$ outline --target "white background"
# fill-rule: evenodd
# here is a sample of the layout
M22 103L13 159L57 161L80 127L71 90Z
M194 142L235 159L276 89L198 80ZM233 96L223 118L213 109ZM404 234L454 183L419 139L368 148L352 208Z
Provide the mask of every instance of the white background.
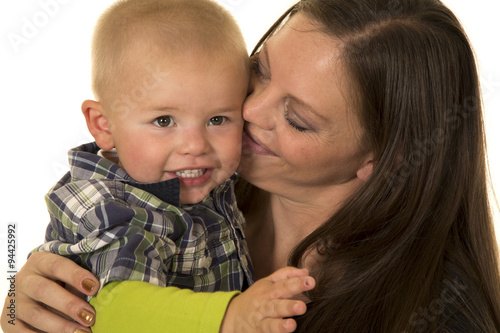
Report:
M0 191L0 303L7 291L7 250L6 237L8 224L16 223L16 234L17 270L23 265L30 250L43 241L48 218L43 197L49 189L67 170L67 149L92 140L80 111L81 102L92 97L90 86L89 46L93 27L99 15L113 0L86 1L70 0L23 0L19 1L1 1L0 6L0 136L2 147L0 154L0 178L3 185ZM495 192L500 192L500 150L500 132L497 127L500 123L500 47L498 41L500 30L495 2L490 0L447 0L446 2L461 20L475 48L480 68L485 107L490 162ZM218 0L232 11L239 22L251 50L259 38L282 12L295 0ZM497 213L496 226L500 231L500 221Z

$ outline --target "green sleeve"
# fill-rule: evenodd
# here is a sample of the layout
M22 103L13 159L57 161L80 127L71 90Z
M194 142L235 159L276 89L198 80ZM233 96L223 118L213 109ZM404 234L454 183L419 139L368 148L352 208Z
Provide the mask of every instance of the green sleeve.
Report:
M105 285L98 295L90 300L90 304L96 309L96 320L92 329L93 333L132 332L195 332L218 333L227 307L231 299L240 292L223 292L205 293L173 287L159 287L140 281L115 281Z

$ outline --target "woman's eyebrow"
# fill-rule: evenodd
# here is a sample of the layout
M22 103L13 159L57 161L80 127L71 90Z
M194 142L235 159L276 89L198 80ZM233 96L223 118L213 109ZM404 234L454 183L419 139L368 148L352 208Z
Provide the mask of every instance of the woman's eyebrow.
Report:
M268 51L267 45L265 42L262 47L260 52L263 56L266 64L266 70L270 73L271 68ZM262 62L261 63L262 65Z
M293 95L287 95L287 98L294 103L298 105L302 108L311 113L315 116L326 122L330 122L329 121L326 117L315 110L312 106L300 99Z
M324 121L328 121L328 119L324 116L318 112L310 105L304 101L297 97L289 94L287 98L308 111L317 117ZM268 44L264 43L261 48L260 52L262 55L266 65L265 68L269 75L271 74L271 66L268 51L267 45Z

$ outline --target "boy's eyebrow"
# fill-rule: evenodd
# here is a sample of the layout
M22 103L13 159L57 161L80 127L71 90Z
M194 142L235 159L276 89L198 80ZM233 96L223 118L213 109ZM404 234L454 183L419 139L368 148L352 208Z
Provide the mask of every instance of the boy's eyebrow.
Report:
M212 110L212 112L217 113L228 113L237 111L241 111L242 107L242 105L233 105L235 106L231 106ZM169 107L154 107L150 108L150 111L159 112L176 112L183 111L179 108Z
M178 110L178 108L168 107L156 107L154 106L150 108L150 111L164 112L167 111L174 111Z
M221 113L226 113L238 111L241 111L242 107L241 105L239 106L233 106L226 108L219 109L215 110L216 112Z

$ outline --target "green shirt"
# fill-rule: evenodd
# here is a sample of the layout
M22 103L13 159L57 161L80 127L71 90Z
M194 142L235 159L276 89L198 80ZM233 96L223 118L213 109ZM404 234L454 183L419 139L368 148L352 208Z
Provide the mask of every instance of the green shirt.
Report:
M231 299L240 293L238 291L232 292L218 292L206 293L172 287L160 287L139 281L114 281L106 285L89 303L96 309L96 321L92 329L93 333L134 332L145 332L149 333L164 332L199 333L203 332L214 333L218 332L227 307Z

